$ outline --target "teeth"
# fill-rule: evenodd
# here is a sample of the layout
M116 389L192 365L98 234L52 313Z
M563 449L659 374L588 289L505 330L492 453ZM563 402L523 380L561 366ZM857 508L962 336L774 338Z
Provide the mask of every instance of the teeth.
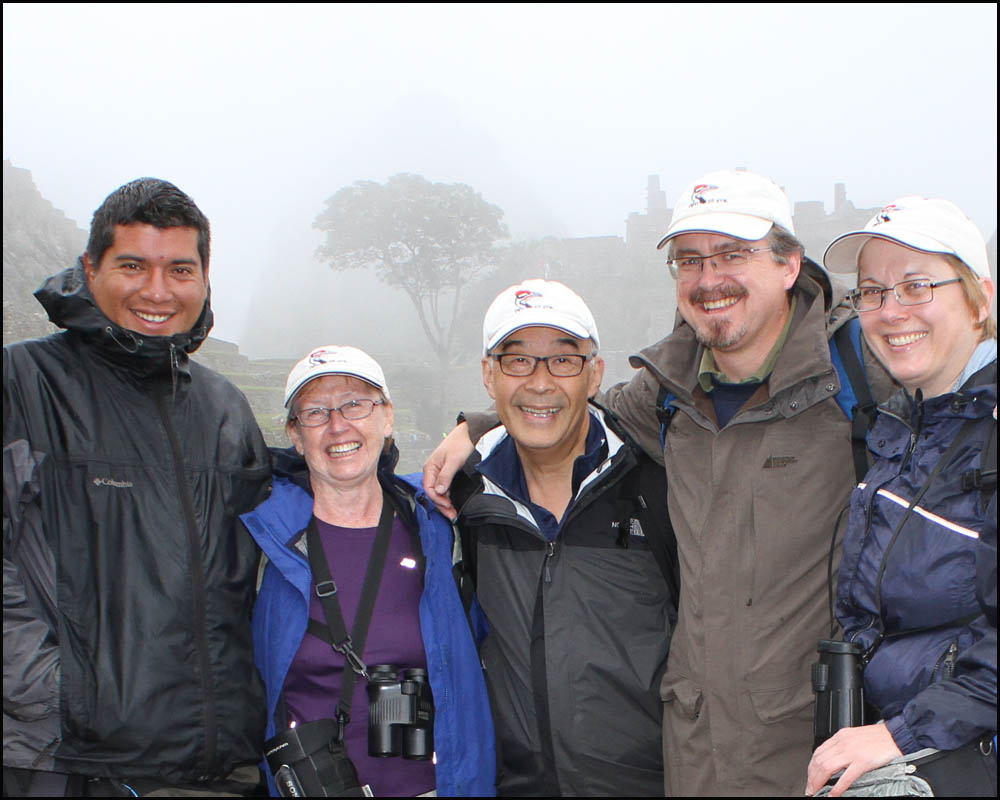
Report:
M702 304L705 309L710 311L725 308L736 304L740 298L736 297L731 297L715 301L707 301Z
M537 417L547 417L555 414L559 412L560 408L537 409L525 407L521 407L521 410L526 414Z
M172 314L151 314L143 312L133 311L134 314L145 321L156 323L160 323L164 322L170 318Z
M919 333L915 333L893 336L887 336L886 339L891 346L904 346L915 342L923 338L927 335L925 331Z
M360 447L360 443L355 442L346 444L330 446L327 451L329 454L336 455L348 453L358 450Z

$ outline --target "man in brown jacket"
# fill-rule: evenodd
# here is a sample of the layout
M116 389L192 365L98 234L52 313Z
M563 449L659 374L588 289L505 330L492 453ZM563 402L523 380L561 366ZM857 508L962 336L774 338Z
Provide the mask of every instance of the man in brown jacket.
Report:
M752 173L725 171L704 175L683 191L660 247L667 248L668 266L676 281L680 322L669 336L630 359L639 370L630 383L611 388L602 399L646 452L665 464L669 508L677 539L681 581L679 618L661 688L664 704L664 762L666 795L801 795L813 740L810 672L817 640L829 634L827 564L836 521L854 483L849 420L835 400L841 384L831 360L829 338L851 316L823 270L806 258L794 234L790 201L772 181ZM432 454L424 480L438 490L447 484L454 462ZM656 405L666 392L675 411L662 442ZM878 397L888 380L869 356L868 373Z

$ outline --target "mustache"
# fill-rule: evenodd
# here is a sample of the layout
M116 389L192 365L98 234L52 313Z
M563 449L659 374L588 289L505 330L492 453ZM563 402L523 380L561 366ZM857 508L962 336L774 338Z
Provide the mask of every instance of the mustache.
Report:
M699 287L694 289L687 298L692 305L721 300L725 298L741 298L748 295L748 291L742 286L734 282L730 282L708 289Z

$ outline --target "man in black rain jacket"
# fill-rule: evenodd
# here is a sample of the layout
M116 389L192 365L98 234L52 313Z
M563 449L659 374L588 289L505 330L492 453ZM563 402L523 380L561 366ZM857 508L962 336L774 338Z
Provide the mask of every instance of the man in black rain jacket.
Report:
M249 621L257 562L255 546L234 524L264 496L270 473L267 449L244 396L223 377L187 358L204 341L213 322L208 299L209 223L191 199L166 181L139 178L113 192L94 215L87 251L75 266L49 279L35 295L63 332L3 348L4 443L4 794L140 793L173 787L241 793L255 789L264 727L262 688L254 666Z
M584 301L567 287L554 281L530 280L504 290L488 309L484 323L483 382L495 402L502 426L485 435L451 489L458 507L467 570L475 573L476 596L490 626L480 650L491 695L499 761L497 793L508 796L642 796L663 794L662 703L658 691L676 615L677 577L676 543L668 517L661 469L630 441L611 414L589 401L598 390L603 373L597 327Z

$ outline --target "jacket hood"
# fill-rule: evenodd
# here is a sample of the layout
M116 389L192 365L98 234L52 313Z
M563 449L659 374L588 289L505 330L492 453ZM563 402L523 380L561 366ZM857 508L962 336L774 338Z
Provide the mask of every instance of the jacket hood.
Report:
M800 276L804 275L820 286L822 290L824 302L824 309L828 311L835 305L835 299L838 303L842 298L842 294L837 292L830 276L825 269L807 256L803 255Z
M39 303L44 307L51 321L59 327L80 334L113 355L149 360L159 364L161 358L172 353L177 355L175 366L183 372L187 355L197 350L211 330L214 320L208 295L198 320L191 330L169 336L145 336L126 329L112 322L97 305L85 278L82 258L78 258L76 264L48 278L34 294Z

